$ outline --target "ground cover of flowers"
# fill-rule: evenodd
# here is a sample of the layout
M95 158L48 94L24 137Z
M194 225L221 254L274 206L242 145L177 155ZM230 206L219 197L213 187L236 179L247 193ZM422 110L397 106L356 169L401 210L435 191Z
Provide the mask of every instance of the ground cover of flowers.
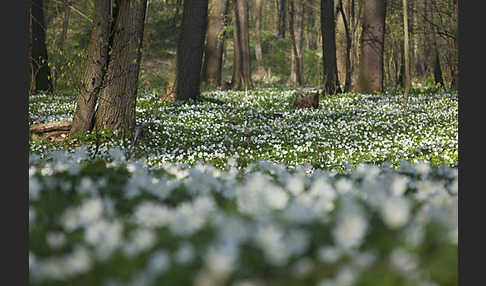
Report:
M321 98L319 110L292 110L291 101L294 90L262 89L251 92L222 92L204 93L205 97L222 101L168 105L155 102L156 94L142 94L137 103L138 123L153 122L147 134L132 148L130 138L110 137L104 132L101 146L54 146L42 141L31 141L29 156L29 273L30 285L315 285L319 286L372 285L457 285L457 207L458 185L457 160L457 93L417 91L411 95L408 112L401 111L401 95L348 95ZM74 98L34 95L30 104L31 117L49 121L72 118Z

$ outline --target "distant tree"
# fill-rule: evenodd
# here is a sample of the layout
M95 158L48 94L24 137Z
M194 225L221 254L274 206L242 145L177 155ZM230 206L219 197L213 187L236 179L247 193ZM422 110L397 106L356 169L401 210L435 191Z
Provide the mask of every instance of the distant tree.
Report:
M335 29L334 4L334 0L321 0L321 28L322 38L323 56L324 78L324 88L326 93L333 94L341 92L340 87L337 70L336 50Z
M364 14L362 26L362 32L360 45L359 74L358 84L357 88L359 92L364 93L380 92L383 91L384 47L385 24L386 6L386 0L368 0L363 3Z
M111 46L110 39L110 34L112 27L110 22L111 14L111 1L103 0L94 0L94 9L93 24L84 72L81 79L81 87L77 99L76 107L72 125L70 132L72 134L82 131L88 131L92 129L95 122L95 109L102 86L108 62L108 53Z
M104 76L104 80L101 89L95 116L95 126L98 130L103 128L125 132L133 132L135 128L135 109L139 71L140 67L145 17L147 0L118 0L116 3L116 20L112 30L111 51L109 55L107 70Z
M31 38L31 42L29 54L31 55L31 60L32 66L31 68L34 85L32 91L42 90L47 91L52 91L53 88L50 69L48 65L48 57L46 45L46 28L44 16L44 0L32 0L30 9L29 10L30 14Z
M248 24L249 19L248 0L233 0L233 25L234 47L234 54L233 73L231 86L233 90L247 89L251 89L253 84L251 80L250 61L249 36Z
M221 86L222 82L222 71L223 55L225 35L225 27L227 24L229 0L211 0L208 23L206 45L205 49L202 76L203 74L203 81L208 82L214 82L217 86Z

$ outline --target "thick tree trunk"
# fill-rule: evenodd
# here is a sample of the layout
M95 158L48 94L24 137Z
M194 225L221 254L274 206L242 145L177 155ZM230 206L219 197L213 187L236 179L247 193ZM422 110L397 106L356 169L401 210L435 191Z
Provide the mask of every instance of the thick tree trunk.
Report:
M221 86L222 82L222 70L223 56L225 32L225 27L227 23L229 0L211 0L211 9L209 13L209 17L207 33L206 46L204 55L203 72L202 70L203 81L210 83L214 83L218 86Z
M384 44L385 26L386 0L368 0L363 2L364 13L360 52L359 76L358 85L358 91L364 93L383 92Z
M77 103L71 130L71 134L82 131L88 131L93 128L96 103L103 83L103 79L105 74L108 61L108 53L110 46L110 38L111 24L110 22L111 4L109 0L96 0L94 4L95 6L93 26L88 51L85 69L81 79L81 88L77 99Z
M260 78L264 78L266 74L264 66L262 50L261 44L262 38L261 40L262 20L262 0L256 0L255 7L256 12L255 27L256 32L255 43L255 54L257 62L257 73Z
M34 90L52 91L53 87L51 77L51 72L48 63L48 57L46 45L46 29L44 15L44 0L33 0L30 11L32 31L32 43L31 47L32 63L32 74L35 79L35 86Z
M176 72L169 81L168 85L164 94L161 100L171 102L175 101L192 99L199 100L200 96L201 71L204 51L205 48L204 43L206 34L208 19L208 0L185 0L183 10L182 29L178 43L175 67Z
M323 56L324 78L324 84L325 92L329 94L334 94L340 92L340 88L337 71L335 35L334 3L334 0L321 0L321 28L322 36Z
M234 60L232 84L232 89L238 90L239 89L251 89L252 87L250 68L250 55L249 42L248 19L248 0L234 0L233 5L234 46Z
M113 31L112 50L108 64L108 69L104 77L104 81L101 90L95 117L95 128L100 129L104 128L116 131L129 132L133 132L135 128L135 109L139 71L140 67L145 15L146 11L147 0L121 0L117 2L118 10L115 26Z

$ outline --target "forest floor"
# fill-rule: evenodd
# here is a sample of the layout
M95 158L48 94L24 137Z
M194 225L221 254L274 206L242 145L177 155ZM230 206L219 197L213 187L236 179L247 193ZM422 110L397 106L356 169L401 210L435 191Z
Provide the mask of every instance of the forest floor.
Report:
M434 88L416 88L411 91L408 109L402 109L402 95L399 90L391 90L384 94L347 94L320 97L319 109L295 109L292 102L298 90L284 88L259 88L249 91L208 91L203 93L204 101L169 104L158 101L162 90L142 91L137 100L137 124L152 123L135 146L132 138L104 130L55 142L33 136L29 143L29 278L31 285L224 285L399 285L457 285L457 223L458 165L457 130L458 93L454 91ZM38 123L72 120L76 97L33 94L30 103L30 118Z

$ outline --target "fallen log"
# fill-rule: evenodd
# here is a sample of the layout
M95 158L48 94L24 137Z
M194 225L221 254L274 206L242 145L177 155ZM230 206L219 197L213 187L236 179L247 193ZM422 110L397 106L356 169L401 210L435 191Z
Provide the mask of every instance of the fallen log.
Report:
M46 123L34 124L30 126L30 132L34 134L38 134L55 131L69 131L71 127L72 123L72 121L66 120L61 120L63 121L48 122Z

